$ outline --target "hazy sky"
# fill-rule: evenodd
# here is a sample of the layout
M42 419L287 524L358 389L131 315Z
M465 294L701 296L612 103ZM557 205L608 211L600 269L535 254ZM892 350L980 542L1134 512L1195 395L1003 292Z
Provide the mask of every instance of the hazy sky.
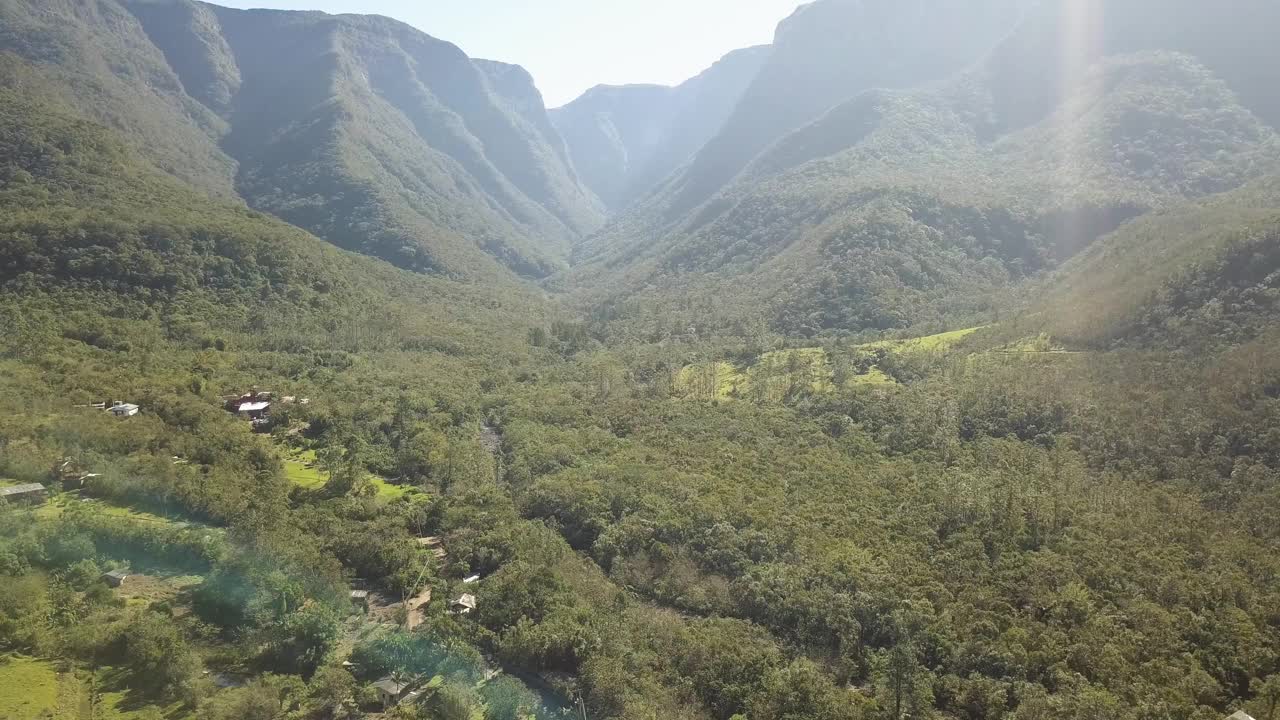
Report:
M674 84L693 76L733 49L771 42L776 24L801 4L801 0L211 0L217 4L240 8L259 7L379 14L405 21L432 35L457 44L471 56L521 64L532 73L550 108L562 105L593 85L646 82Z

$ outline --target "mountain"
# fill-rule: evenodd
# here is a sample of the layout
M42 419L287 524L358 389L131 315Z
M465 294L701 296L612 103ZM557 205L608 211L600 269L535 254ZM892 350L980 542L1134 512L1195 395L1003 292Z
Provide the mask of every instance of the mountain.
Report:
M163 323L170 342L211 346L215 338L237 337L246 346L307 353L309 348L430 348L447 352L473 352L501 341L504 330L540 314L535 294L517 287L481 287L399 270L379 260L343 251L299 229L228 199L211 198L179 179L157 169L118 133L85 117L47 85L47 75L9 56L0 55L0 274L0 298L19 307L19 327L43 321L98 348L128 352L105 328ZM21 339L21 330L5 338L8 343Z
M1238 13L1222 16L1189 1L1172 8L1131 0L1092 3L1084 38L1065 38L1084 10L1076 3L1046 3L991 49L987 61L932 89L867 91L771 144L710 201L672 220L662 203L639 205L578 249L585 261L572 275L602 317L649 335L689 326L690 308L712 309L720 328L760 322L784 331L820 332L877 330L989 320L1006 303L1006 291L1055 266L1123 222L1157 208L1231 189L1280 169L1273 101L1264 89L1276 80L1276 62L1230 54L1231 46L1266 47L1253 41L1260 27L1280 27L1276 7L1263 3L1237 2ZM1159 32L1149 31L1144 21L1160 11L1167 16ZM1209 36L1194 31L1205 25L1221 31ZM1048 93L1039 78L1053 77Z
M567 105L551 112L552 119L567 143L581 180L612 210L620 210L648 192L691 157L718 132L773 51L768 45L733 51L703 73L675 87L653 85L597 86Z
M238 11L186 0L112 0L32 2L8 0L0 5L0 47L38 66L61 95L89 116L119 130L156 166L209 193L241 198L251 207L279 216L342 247L383 258L408 269L458 277L542 276L561 265L570 243L601 221L596 201L580 186L529 76L521 70L472 60L456 47L387 18L272 11Z
M975 62L1013 28L1027 3L1023 0L929 1L887 2L883 0L818 0L802 7L777 27L772 53L718 133L697 154L690 165L664 187L663 196L648 209L664 221L671 221L699 206L727 184L762 151L785 134L821 116L832 107L864 91L875 88L905 88L937 82Z

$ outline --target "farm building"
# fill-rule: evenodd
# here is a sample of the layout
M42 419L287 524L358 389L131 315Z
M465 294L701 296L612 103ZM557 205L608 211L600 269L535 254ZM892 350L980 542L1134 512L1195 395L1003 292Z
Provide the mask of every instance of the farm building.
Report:
M130 403L116 403L109 410L116 418L126 418L135 416L141 411L138 405Z
M126 582L128 575L124 570L113 570L102 575L100 579L111 587L116 588L120 587Z
M33 483L8 487L0 488L0 499L13 503L42 504L47 498L46 488L42 485L37 483Z
M396 678L389 676L375 682L372 686L378 695L384 710L394 707L404 696L411 686L411 680L404 678Z
M463 615L468 614L475 610L477 606L477 601L475 596L471 594L464 594L452 602L450 609L455 614Z
M265 416L269 413L271 403L267 401L257 401L253 402L245 402L238 406L237 413L241 416L256 420Z
M91 480L101 475L85 471L73 458L66 458L54 466L51 475L53 482L61 484L63 489L69 491L82 489Z

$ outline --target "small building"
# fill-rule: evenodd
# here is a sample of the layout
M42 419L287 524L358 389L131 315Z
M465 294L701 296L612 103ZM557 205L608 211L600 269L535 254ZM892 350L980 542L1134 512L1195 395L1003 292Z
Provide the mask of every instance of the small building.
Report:
M240 404L237 409L237 413L242 416L254 420L263 418L269 413L271 402L259 400L257 401L245 402Z
M480 575L476 574L467 577L463 579L463 583L468 585L478 583L482 579Z
M1227 718L1227 720L1255 720L1253 717L1241 710L1234 713Z
M66 458L61 462L55 465L51 473L52 480L62 486L63 490L70 491L83 489L90 480L100 477L100 474L86 472L73 458Z
M369 608L369 591L365 590L351 590L350 597L352 603L360 607L367 612Z
M126 582L128 575L124 570L113 570L102 575L100 579L112 588L119 588Z
M140 408L137 404L119 402L113 405L109 410L116 418L126 418L135 416L139 413Z
M477 606L477 601L475 596L469 593L462 595L453 602L450 607L451 611L455 614L462 615L468 614L475 610Z
M45 503L47 497L47 490L42 484L32 483L8 487L0 488L0 499L8 502L37 505Z
M410 688L411 684L410 679L387 676L375 682L372 686L377 693L384 710L390 709L399 703Z

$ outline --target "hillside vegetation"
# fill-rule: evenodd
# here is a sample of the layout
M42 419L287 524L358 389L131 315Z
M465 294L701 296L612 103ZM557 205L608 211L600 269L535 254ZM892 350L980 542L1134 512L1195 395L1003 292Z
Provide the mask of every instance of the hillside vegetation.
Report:
M1247 72L1216 43L1186 40L1171 27L1166 46L1126 29L1140 22L1120 3L1099 3L1096 12L1107 15L1105 42L1079 57L1044 37L1047 28L1071 27L1052 2L1005 39L987 62L936 89L862 94L775 143L714 199L674 221L640 205L583 246L585 262L568 277L601 320L632 336L651 337L689 326L690 308L697 308L705 333L764 323L778 330L802 329L809 334L932 328L987 322L1012 308L1008 290L1056 266L1130 218L1183 201L1231 190L1276 171L1277 147L1270 104L1258 92L1262 62ZM1024 81L1008 67L1072 69L1053 97L1018 91ZM1272 9L1248 5L1233 21L1242 38L1270 20ZM1171 15L1170 24L1188 28L1202 16L1192 9Z
M1023 4L818 0L782 26L777 44L717 137L667 184L579 250L586 264L539 286L599 215L526 72L514 65L479 60L385 18L221 9L184 0L0 1L0 488L40 483L51 497L0 502L0 716L148 720L565 720L1220 720L1237 710L1273 720L1280 705L1280 286L1280 245L1271 50L1280 22L1270 3L1053 2L1010 35ZM1041 87L1064 52L1048 29L1106 28L1077 74ZM795 105L748 128L745 120L780 97ZM1102 25L1052 14L1080 7L1103 14ZM255 422L241 414L244 396L271 402ZM405 701L389 709L379 689L404 683ZM995 55L949 80L940 74L990 51ZM116 400L140 406L129 418L98 409ZM747 156L715 155L738 132ZM646 212L694 203L669 222Z
M113 128L155 166L196 186L276 215L345 248L380 257L409 270L499 281L511 274L540 277L561 266L571 240L600 222L595 200L581 188L528 76L513 72L494 76L453 46L387 19L225 9L192 1L154 2L148 0L32 3L16 0L0 5L0 50L18 54L40 72L43 82L86 115Z

